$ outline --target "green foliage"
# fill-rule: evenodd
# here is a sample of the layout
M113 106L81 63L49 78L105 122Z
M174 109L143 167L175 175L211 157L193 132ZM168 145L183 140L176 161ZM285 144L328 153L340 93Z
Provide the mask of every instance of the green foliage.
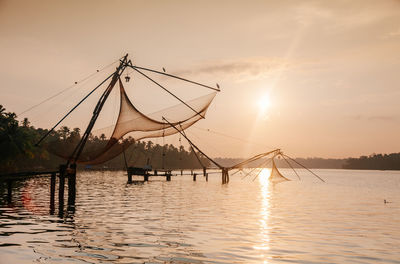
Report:
M48 130L33 127L26 117L20 124L15 113L7 112L4 107L0 105L0 172L11 172L28 170L51 169L55 169L66 160L59 156L66 158L71 154L81 137L79 128L70 129L64 125L56 131L52 132L39 148L35 146L38 141ZM129 143L130 147L126 151L126 156L128 160L128 166L142 166L148 163L155 168L167 168L171 169L184 168L202 168L195 155L192 151L187 151L181 146L179 149L172 145L161 146L150 141L144 142L136 142L131 138L126 138L124 143ZM89 153L102 148L108 142L105 135L103 134L98 137L90 135L84 151ZM123 169L125 163L121 154L104 164L92 167L93 168L101 168L105 167L115 169ZM208 160L200 156L202 163L206 166L210 165ZM51 153L58 153L58 156ZM121 141L116 144L122 144Z
M36 135L34 129L29 126L29 121L25 118L20 127L18 120L17 122L15 113L7 112L1 104L0 106L0 171L13 171L17 170L19 161L32 159L39 154L34 147L34 142Z

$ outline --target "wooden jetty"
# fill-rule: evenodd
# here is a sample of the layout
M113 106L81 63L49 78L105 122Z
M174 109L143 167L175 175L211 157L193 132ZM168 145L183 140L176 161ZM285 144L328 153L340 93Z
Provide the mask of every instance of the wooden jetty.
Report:
M0 182L6 182L7 186L7 199L9 204L13 203L12 202L12 193L13 185L15 181L19 181L34 177L50 177L50 187L49 191L50 195L49 205L50 205L49 211L52 216L55 211L55 203L56 181L58 175L59 182L58 187L59 187L58 194L58 208L59 216L62 217L64 213L64 202L65 178L69 179L68 180L68 211L73 212L75 211L76 187L76 171L72 171L71 169L67 170L65 165L61 165L59 170L55 171L20 172L14 173L0 174Z

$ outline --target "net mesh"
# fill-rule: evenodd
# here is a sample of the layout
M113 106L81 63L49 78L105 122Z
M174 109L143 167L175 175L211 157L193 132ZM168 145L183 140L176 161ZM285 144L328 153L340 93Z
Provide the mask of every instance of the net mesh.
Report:
M279 171L276 166L274 159L272 159L272 163L271 174L269 178L270 181L274 183L278 183L286 181L289 181L289 179L283 176Z
M184 102L192 108L191 109L183 103L146 115L140 112L132 103L127 95L121 80L119 80L119 87L120 101L119 114L115 126L111 126L101 129L95 131L96 134L105 134L110 135L108 140L103 140L94 144L89 140L77 162L83 164L98 164L103 163L117 156L137 140L166 136L176 134L179 130L183 130L188 128L204 117L210 105L216 94L215 92ZM54 146L52 152L67 159L72 152L74 144ZM172 125L162 120L164 116ZM178 130L172 127L175 126ZM126 139L122 140L123 136Z

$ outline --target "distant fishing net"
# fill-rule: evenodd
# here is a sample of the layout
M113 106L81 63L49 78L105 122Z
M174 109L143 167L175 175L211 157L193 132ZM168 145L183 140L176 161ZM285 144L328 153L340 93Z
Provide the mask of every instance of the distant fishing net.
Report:
M184 102L192 108L192 110L182 103L148 115L141 113L131 102L126 93L121 80L119 80L120 105L118 117L115 126L110 126L96 131L96 134L111 134L108 140L89 140L77 162L84 164L98 164L103 163L119 155L132 144L136 141L141 139L168 136L178 133L178 130L184 130L188 128L204 117L210 105L216 94L215 92ZM68 159L74 148L77 142L71 142L65 145L65 141L51 144L51 152L57 155ZM162 121L162 117L166 118L170 123ZM179 129L175 130L174 126Z
M272 159L272 164L271 173L269 179L272 183L278 183L286 181L289 181L289 179L283 176L279 171L276 166L274 159Z

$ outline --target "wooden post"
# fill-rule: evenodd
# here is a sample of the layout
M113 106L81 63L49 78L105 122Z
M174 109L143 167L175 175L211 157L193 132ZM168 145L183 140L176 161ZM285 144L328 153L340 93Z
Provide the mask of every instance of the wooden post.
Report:
M69 169L67 170L68 180L68 211L70 211L74 212L75 210L76 190L76 164L74 163L75 164L71 164Z
M7 183L7 200L10 205L12 201L12 180L8 180Z
M149 178L149 174L148 176L147 171L144 175L144 181L146 181L147 182Z
M169 172L166 172L166 179L167 181L171 181L171 171L167 171Z
M205 178L206 174L206 167L203 167L203 175Z
M180 174L181 172L181 177L183 174L183 170L181 168Z
M206 180L208 183L208 173L206 173Z
M64 190L66 169L66 165L60 165L59 182L59 198L59 217L63 217L64 209Z
M55 196L56 178L56 173L52 173L51 175L50 184L50 215L53 215L55 210Z
M225 184L229 182L229 178L228 169L224 168L222 168L222 184Z
M132 182L132 171L129 167L127 171L128 177L128 184L131 184Z
M193 181L196 181L196 178L197 174L195 172L193 175Z

